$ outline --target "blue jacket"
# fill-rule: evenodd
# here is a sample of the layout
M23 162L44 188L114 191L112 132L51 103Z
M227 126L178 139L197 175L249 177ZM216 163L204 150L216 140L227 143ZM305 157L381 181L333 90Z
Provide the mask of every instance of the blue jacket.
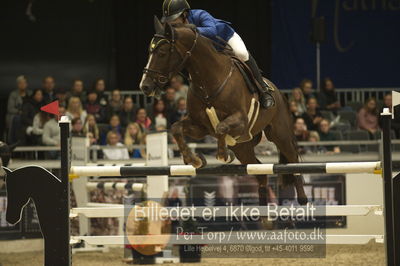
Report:
M207 11L198 9L193 9L189 11L188 19L190 23L195 25L200 33L202 35L216 42L220 43L221 41L216 38L218 36L227 42L232 37L235 32L231 26L230 27L231 23L229 22L218 19L216 19L210 14Z

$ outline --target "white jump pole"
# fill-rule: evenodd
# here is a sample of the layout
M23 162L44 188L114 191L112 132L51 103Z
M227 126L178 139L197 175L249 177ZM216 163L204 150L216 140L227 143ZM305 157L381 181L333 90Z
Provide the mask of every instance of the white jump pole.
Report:
M71 173L78 176L136 176L153 175L158 177L153 179L153 176L150 180L156 179L157 183L161 182L160 179L164 181L166 176L183 176L231 174L232 175L258 175L279 174L292 173L296 174L315 173L328 173L332 174L353 173L372 173L381 174L381 162L344 162L342 163L304 163L282 164L260 164L238 165L220 165L197 169L189 165L155 166L138 167L122 166L77 166L71 167ZM161 188L156 187L157 191ZM164 176L161 179L160 175Z

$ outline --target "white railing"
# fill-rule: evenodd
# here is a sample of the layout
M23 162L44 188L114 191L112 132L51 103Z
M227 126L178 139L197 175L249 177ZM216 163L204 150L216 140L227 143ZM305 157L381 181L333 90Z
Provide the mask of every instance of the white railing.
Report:
M298 142L298 146L302 147L323 146L337 146L341 147L346 146L358 146L363 145L374 146L379 147L380 143L379 140L343 140L339 141L330 141L308 142ZM144 145L132 145L128 147L124 146L113 147L100 145L95 145L88 147L88 152L91 153L91 161L96 163L98 159L97 155L97 151L105 149L144 149L147 147ZM34 152L34 158L37 159L38 157L38 152L54 151L58 151L61 149L58 147L34 146L34 147L29 146L22 147L23 146L16 148L15 152L24 152L22 153L30 152ZM188 143L189 148L193 151L206 149L209 150L216 150L218 146L214 143ZM262 143L257 146L259 148L271 148L271 145L267 143ZM178 150L177 144L169 144L168 147L174 150ZM392 144L396 145L400 144L400 140L392 140ZM378 147L376 153L379 154L378 150L381 150Z
M304 141L298 142L298 146L347 146L370 145L379 145L381 140L340 140L338 141L328 141L310 142ZM60 151L60 147L54 146L20 146L15 149L14 152L28 152L51 151ZM94 150L113 149L124 149L128 148L135 149L145 149L147 145L130 145L129 147L124 145L115 147L103 145L93 145L87 148L92 151ZM217 149L216 143L188 143L188 146L192 149ZM168 147L171 148L176 149L179 147L175 144L169 144ZM270 145L262 143L257 146L262 147L269 147ZM400 140L392 140L392 144L400 144Z
M384 96L394 90L396 91L400 91L400 88L339 88L335 90L340 101L342 106L346 106L350 102L355 102L364 103L368 98L375 97L378 101L382 101ZM153 103L154 99L150 97L146 97L141 91L121 91L121 95L127 96L128 95L133 98L134 102L146 108ZM290 95L292 90L284 89L280 91L282 91L286 96ZM106 92L106 94L110 95L110 92Z

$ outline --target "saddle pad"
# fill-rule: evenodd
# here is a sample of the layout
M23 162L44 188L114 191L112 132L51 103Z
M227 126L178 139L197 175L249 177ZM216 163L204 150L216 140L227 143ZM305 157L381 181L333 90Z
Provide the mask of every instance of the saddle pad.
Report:
M252 130L257 120L259 112L260 106L259 102L254 98L252 98L249 110L247 115L248 117L248 125L246 129L245 130L245 134L244 134L240 136L235 136L235 137L228 135L224 138L228 146L234 146L238 143L247 142L253 139ZM218 117L214 107L210 107L212 108L206 108L206 112L209 118L210 122L214 129L215 130L220 121Z

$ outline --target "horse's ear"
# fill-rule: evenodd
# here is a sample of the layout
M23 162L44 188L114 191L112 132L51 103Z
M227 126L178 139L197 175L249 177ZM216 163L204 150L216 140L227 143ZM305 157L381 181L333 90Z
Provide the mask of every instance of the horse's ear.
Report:
M165 25L164 34L167 39L174 41L175 39L176 34L175 29L170 23L166 23Z
M15 143L7 146L9 146L9 151L12 152L20 143L20 141L18 141Z
M164 31L164 28L162 24L156 15L154 15L154 26L156 34L158 34L163 35Z

